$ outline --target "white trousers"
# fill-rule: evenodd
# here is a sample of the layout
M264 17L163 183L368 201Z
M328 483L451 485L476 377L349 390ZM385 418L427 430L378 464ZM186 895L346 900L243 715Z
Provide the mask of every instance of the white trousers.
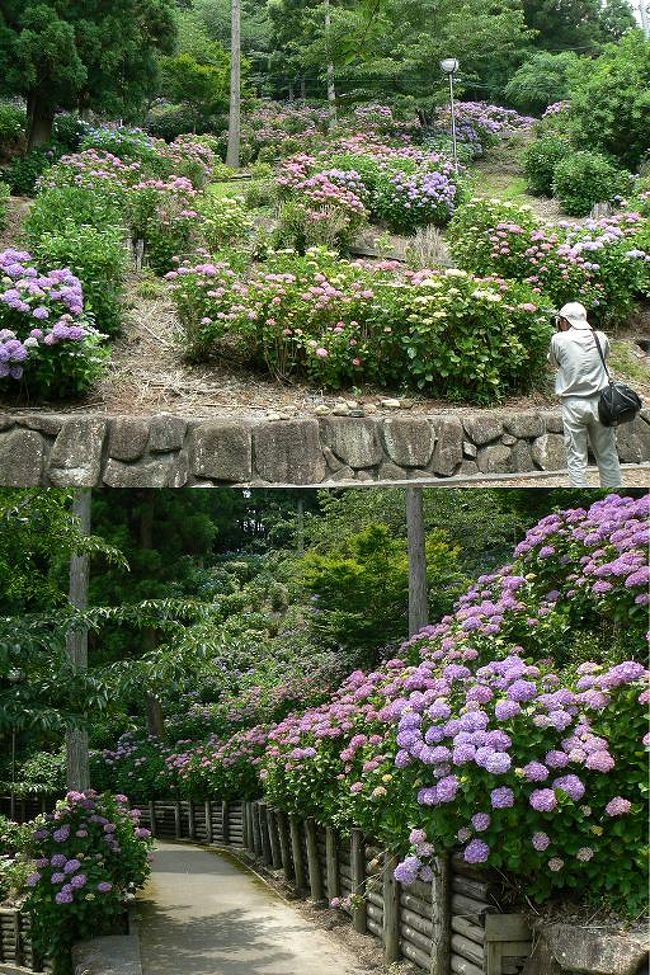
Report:
M599 393L593 397L566 397L562 399L562 412L568 471L572 486L587 487L588 445L590 444L598 466L601 487L620 487L623 483L616 443L616 429L603 426L599 421L598 412Z

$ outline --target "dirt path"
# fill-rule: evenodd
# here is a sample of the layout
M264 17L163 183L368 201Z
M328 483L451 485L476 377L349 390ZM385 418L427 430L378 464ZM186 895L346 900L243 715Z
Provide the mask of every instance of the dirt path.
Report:
M352 953L310 922L254 874L227 855L194 847L160 842L157 846L152 878L139 903L138 920L143 975L257 975L366 975L368 969L360 966Z

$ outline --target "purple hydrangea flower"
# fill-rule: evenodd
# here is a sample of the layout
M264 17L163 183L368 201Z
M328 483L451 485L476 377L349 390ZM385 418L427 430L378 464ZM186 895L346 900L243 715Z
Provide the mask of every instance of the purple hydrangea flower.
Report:
M486 862L489 856L490 848L484 841L477 839L473 839L468 843L463 852L463 859L468 863L473 864Z
M507 787L500 787L491 791L491 804L493 808L509 808L514 806L514 794L513 790Z
M557 800L553 789L540 789L533 792L529 798L529 803L531 807L537 811L546 812L553 812L557 807Z

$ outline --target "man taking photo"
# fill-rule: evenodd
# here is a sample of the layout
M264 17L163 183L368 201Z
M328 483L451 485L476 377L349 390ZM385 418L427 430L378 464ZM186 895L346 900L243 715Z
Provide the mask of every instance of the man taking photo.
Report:
M549 360L556 369L555 391L561 401L568 469L572 486L587 487L588 447L590 443L598 467L601 487L622 487L622 474L617 452L615 427L605 427L599 420L598 404L601 391L608 385L608 378L597 345L598 341L604 359L609 356L609 342L604 333L595 331L589 323L585 307L578 302L571 302L562 306L556 321L558 330L551 340Z

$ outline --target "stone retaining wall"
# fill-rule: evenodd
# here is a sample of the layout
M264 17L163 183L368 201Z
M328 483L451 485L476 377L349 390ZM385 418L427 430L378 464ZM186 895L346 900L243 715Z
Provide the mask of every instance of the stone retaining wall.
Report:
M566 463L560 413L484 411L480 413L423 415L399 413L388 416L363 418L335 416L272 420L221 418L197 420L164 413L146 418L21 413L0 415L0 486L86 486L133 487L333 485L418 479L432 481L453 477L467 478L565 469ZM618 435L619 455L624 463L650 462L650 410L645 409L635 422L620 428Z

